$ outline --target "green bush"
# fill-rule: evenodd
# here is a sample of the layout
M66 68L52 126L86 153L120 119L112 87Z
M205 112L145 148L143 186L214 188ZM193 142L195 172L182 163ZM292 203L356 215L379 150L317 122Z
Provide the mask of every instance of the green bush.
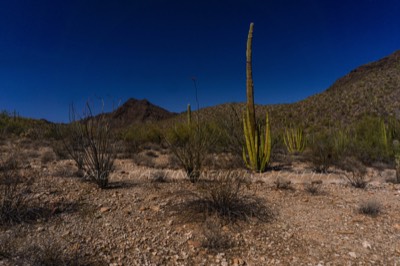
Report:
M313 165L315 172L326 173L330 167L336 164L340 158L341 154L340 148L336 145L336 135L337 133L332 130L328 130L317 133L312 134L311 138L308 142L310 147L308 154L309 159Z
M214 127L207 123L199 125L182 123L175 126L166 133L166 140L169 145L171 151L178 160L180 165L185 171L190 181L195 182L199 179L202 168L209 152L210 152L211 148L216 141L217 135Z
M143 146L149 144L156 144L161 145L163 141L163 137L162 130L158 125L154 124L144 124L140 125L138 124L127 129L120 133L120 138L126 142L129 147L129 152L136 153L142 150Z
M370 165L375 162L390 162L392 155L393 151L389 145L391 142L391 137L389 133L388 135L387 127L382 119L378 117L366 116L359 121L355 124L351 130L351 154L357 157L361 161L365 164Z

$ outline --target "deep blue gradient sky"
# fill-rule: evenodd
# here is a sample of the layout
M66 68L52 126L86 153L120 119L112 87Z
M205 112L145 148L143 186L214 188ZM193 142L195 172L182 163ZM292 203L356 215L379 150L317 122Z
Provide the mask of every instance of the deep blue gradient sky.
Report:
M164 0L66 0L14 0L0 2L0 110L16 110L23 116L47 119L53 121L68 121L68 107L71 102L81 107L87 99L95 100L102 97L108 105L122 103L129 98L144 98L171 111L182 112L189 101L195 107L195 94L191 78L196 77L198 81L200 106L204 107L227 102L240 102L245 100L245 49L249 22L255 22L253 45L253 68L256 102L260 104L283 103L298 101L328 88L334 81L359 65L374 61L400 49L400 0L296 0L266 1L244 0L233 1L201 0L170 1Z

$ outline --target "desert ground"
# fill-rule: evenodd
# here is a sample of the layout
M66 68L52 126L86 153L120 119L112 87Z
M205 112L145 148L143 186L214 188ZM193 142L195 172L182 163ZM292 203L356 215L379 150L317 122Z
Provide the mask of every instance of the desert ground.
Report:
M344 177L346 173L333 169L328 174L317 174L303 161L258 174L241 171L247 182L240 188L241 197L249 199L247 208L252 209L252 202L265 210L256 209L256 215L245 215L223 219L216 214L190 210L191 204L202 195L202 184L212 184L213 171L209 171L198 184L190 183L180 169L168 168L168 153L162 149L144 151L141 155L150 167L143 164L139 165L132 159L116 159L115 170L111 175L109 188L103 190L79 176L73 160L57 158L49 146L26 144L19 148L5 141L2 148L5 153L17 152L24 175L33 177L33 182L25 192L27 208L35 214L15 222L0 225L0 265L259 265L400 265L400 185L385 182L396 174L392 169L368 169L366 189L353 188ZM360 205L373 202L379 212L371 215L360 213ZM314 182L315 190L310 189L311 182L319 180L323 183Z

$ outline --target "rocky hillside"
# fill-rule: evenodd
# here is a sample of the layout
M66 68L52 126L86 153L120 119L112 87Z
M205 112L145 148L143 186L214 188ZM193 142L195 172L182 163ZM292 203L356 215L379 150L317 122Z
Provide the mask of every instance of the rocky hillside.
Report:
M292 116L296 119L303 120L310 124L320 124L331 123L339 121L345 123L351 122L366 114L382 116L382 117L393 116L398 116L400 109L400 51L398 51L378 61L361 66L352 71L345 76L337 80L332 86L322 93L310 97L302 101L293 104L276 106L272 109L274 113L282 112L288 116Z
M284 104L257 106L258 110L258 115L264 115L265 111L269 111L271 123L276 127L284 126L290 123L301 123L308 127L332 126L338 123L347 124L352 122L367 114L370 115L375 115L383 117L394 116L400 117L400 50L380 60L358 67L345 76L337 80L333 85L323 92L312 96L301 101L291 104ZM241 117L241 113L244 107L244 103L234 103L232 104L225 104L203 109L202 112L207 118L211 116L216 117L234 113L234 109Z

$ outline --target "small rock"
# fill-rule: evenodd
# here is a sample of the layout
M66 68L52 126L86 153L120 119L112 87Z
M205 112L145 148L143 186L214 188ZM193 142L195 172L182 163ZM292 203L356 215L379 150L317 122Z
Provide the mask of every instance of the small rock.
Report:
M349 256L355 259L357 258L357 256L355 252L349 252L349 254L348 252Z
M363 247L367 249L371 249L371 244L369 242L365 241L364 240L362 244L363 246Z
M196 248L198 248L202 246L201 242L198 241L188 240L188 244L193 247Z
M159 212L160 211L160 207L158 206L152 206L151 209L152 210L155 212Z
M104 213L110 211L111 208L107 207L101 207L100 210L101 213Z
M395 224L393 227L398 230L400 230L400 224Z
M37 230L37 232L41 232L45 231L44 227L38 227Z
M141 206L139 210L140 211L142 212L147 210L150 209L146 206Z

